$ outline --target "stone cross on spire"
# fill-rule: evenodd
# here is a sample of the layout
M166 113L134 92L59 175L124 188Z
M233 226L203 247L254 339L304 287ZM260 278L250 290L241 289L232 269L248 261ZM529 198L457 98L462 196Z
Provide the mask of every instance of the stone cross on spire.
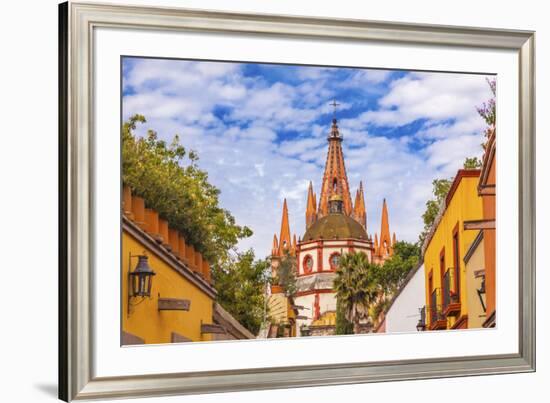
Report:
M333 120L336 119L336 112L337 106L340 106L340 104L336 102L336 101L334 98L333 100L329 105L333 106L334 110L333 108Z

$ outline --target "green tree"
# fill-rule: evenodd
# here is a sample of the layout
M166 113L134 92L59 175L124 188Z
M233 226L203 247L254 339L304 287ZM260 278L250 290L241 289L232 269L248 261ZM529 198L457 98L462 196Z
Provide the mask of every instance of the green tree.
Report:
M296 257L290 255L287 250L284 255L281 259L277 268L277 277L274 281L283 288L284 294L288 297L292 297L296 294L297 288L296 274L297 272L297 264Z
M342 303L337 298L336 317L335 330L337 335L352 334L354 333L353 328L353 324L348 320L346 318Z
M353 252L342 255L339 266L336 271L336 276L333 286L345 318L353 324L353 332L356 334L360 333L360 321L369 317L369 308L381 292L376 276L377 266L368 262L368 256L362 252L357 253Z
M218 292L217 301L240 323L254 334L257 334L264 318L265 296L265 287L269 279L270 263L267 259L261 260L255 260L254 253L251 249L243 253L232 255L213 267L212 274L215 286Z
M463 165L464 169L477 169L481 167L483 162L476 157L468 158L468 156L465 160Z
M141 115L133 115L122 127L122 170L123 182L132 188L135 194L144 198L148 207L157 210L160 216L168 221L170 226L180 231L188 243L192 245L212 263L227 256L228 251L235 247L239 239L253 235L249 228L237 225L233 216L219 205L220 190L208 182L208 174L198 167L198 156L195 152L186 150L180 143L177 134L169 144L159 139L156 132L149 130L145 137L136 136L134 132L138 123L145 123L145 117Z
M416 243L411 243L404 241L399 241L394 246L393 255L384 262L382 266L376 266L371 272L374 277L376 282L381 290L377 298L372 304L369 310L370 316L375 323L381 312L388 307L392 297L399 288L411 270L418 265L420 253L420 246Z
M492 96L487 102L483 102L481 106L475 108L478 113L484 120L488 126L494 126L496 123L496 99L495 101L496 93L496 79L486 79L492 94Z
M421 247L425 239L438 214L440 206L443 202L449 190L453 180L447 179L434 179L432 182L433 190L432 190L434 198L431 199L426 202L426 207L425 212L421 215L424 223L424 231L420 234L418 243Z
M390 295L397 291L410 271L418 264L420 252L419 244L415 244L404 241L399 241L394 246L394 254L388 259L387 259L377 272L378 276L378 281L386 294Z

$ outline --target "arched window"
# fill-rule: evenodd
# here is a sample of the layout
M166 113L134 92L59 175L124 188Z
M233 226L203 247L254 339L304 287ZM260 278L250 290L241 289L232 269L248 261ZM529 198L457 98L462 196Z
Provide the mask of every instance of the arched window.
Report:
M333 181L333 191L337 191L337 188L338 182L336 178L334 178Z
M330 269L332 270L336 270L339 267L341 255L339 253L335 252L336 253L331 254L329 258Z
M313 266L313 260L312 256L308 254L308 255L305 256L303 260L303 272L306 274L308 274L312 272Z

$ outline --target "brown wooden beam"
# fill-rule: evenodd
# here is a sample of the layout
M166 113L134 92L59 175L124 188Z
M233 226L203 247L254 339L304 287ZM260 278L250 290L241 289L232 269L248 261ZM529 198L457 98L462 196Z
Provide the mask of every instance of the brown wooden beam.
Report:
M212 324L201 324L201 334L211 333L212 334L225 334L226 332L224 328L220 325Z
M186 299L166 298L158 298L158 310L161 311L166 310L173 311L177 310L182 311L189 311L190 307L191 301Z
M464 221L464 230L474 230L495 229L496 227L496 220L494 219L490 219L488 220L476 220Z
M130 345L145 344L145 340L135 335L128 332L122 331L122 345Z

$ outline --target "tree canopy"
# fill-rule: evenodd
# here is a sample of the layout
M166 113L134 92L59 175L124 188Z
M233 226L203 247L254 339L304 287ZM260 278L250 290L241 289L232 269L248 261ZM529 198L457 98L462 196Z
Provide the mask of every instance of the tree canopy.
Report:
M486 79L492 94L492 96L487 102L483 102L479 107L475 107L478 113L484 120L488 126L494 126L496 123L496 99L495 101L496 93L496 79Z
M431 182L433 187L432 192L434 197L426 202L426 207L425 212L421 215L424 223L424 228L422 232L419 236L419 240L418 244L421 246L436 218L439 211L440 207L448 192L452 183L452 179L435 179Z
M482 161L476 157L467 158L465 160L463 165L464 169L477 169L481 167L482 165Z
M170 226L180 231L188 243L194 246L211 264L226 256L229 250L235 247L239 239L250 236L252 232L249 228L237 225L234 217L219 205L219 190L208 181L208 174L198 167L198 154L187 150L179 143L179 136L175 135L170 145L159 139L155 131L149 130L145 137L139 137L134 134L137 124L146 122L145 117L141 115L134 115L122 127L122 172L123 182L132 188L135 194L144 198L147 206L158 211L159 215L168 221Z
M404 241L399 241L393 246L394 251L392 256L386 260L376 273L379 283L383 288L384 292L389 295L393 294L402 284L404 280L412 269L415 268L419 261L420 249L418 245Z
M254 334L257 334L264 319L265 303L265 287L269 280L270 264L269 260L255 260L254 251L251 249L243 253L232 255L213 267L212 275L218 292L218 302L244 326Z
M277 271L277 277L272 281L281 286L283 289L284 294L288 297L293 297L297 290L297 282L296 278L297 268L297 264L296 257L291 255L287 251L281 259L278 266Z

